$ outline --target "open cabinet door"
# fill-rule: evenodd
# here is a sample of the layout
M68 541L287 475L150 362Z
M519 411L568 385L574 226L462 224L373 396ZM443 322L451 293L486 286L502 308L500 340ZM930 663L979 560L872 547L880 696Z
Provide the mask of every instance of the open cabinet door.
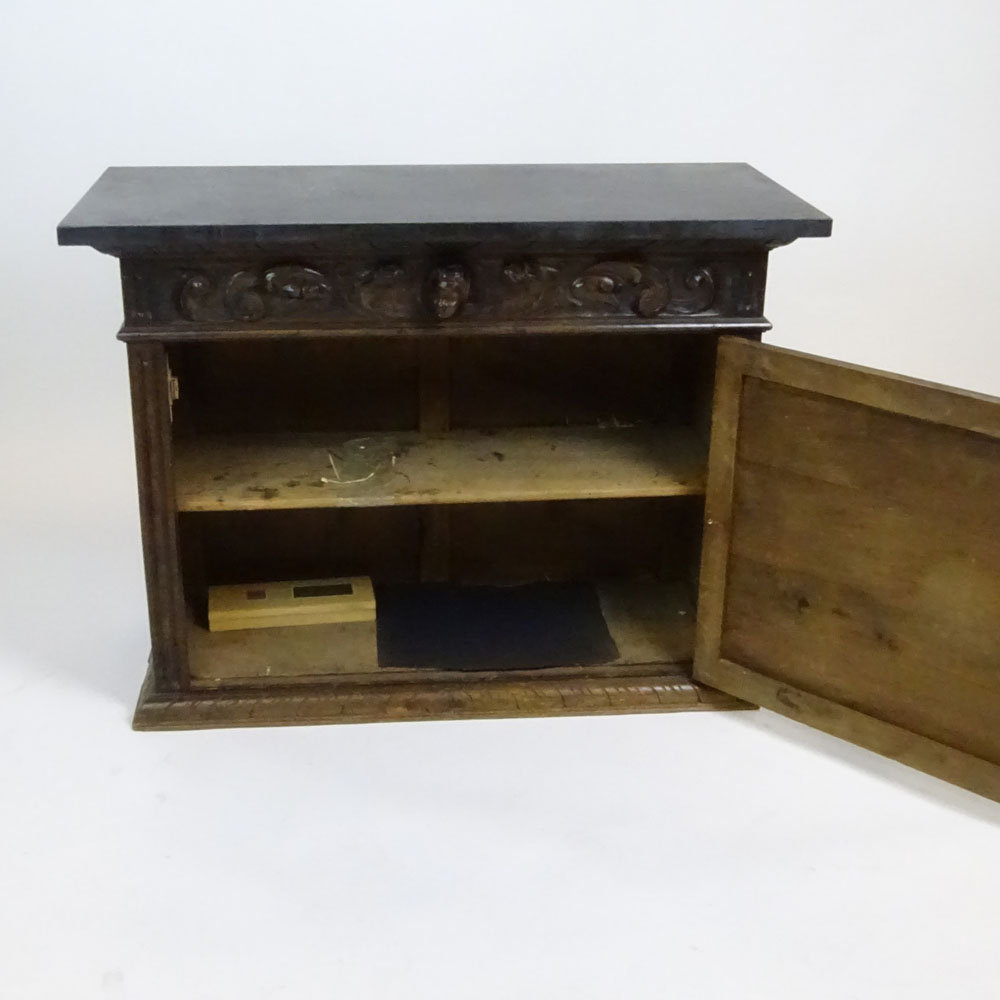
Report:
M716 385L694 673L705 683L1000 801L1000 400L873 371L729 337L721 342Z

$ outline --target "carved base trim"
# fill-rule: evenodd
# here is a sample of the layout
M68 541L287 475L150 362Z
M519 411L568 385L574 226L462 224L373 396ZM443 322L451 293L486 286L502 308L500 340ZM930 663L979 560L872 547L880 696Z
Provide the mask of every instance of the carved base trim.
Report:
M223 690L164 694L154 692L152 676L147 674L132 723L136 730L168 730L279 725L558 716L716 710L744 710L756 707L691 680L687 672L646 676L606 678L469 680L457 682L410 682L372 686L342 684L292 689Z

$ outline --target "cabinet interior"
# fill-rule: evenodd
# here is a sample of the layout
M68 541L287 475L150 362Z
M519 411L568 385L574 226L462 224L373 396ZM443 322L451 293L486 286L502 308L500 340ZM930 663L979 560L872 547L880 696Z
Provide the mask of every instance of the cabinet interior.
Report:
M205 340L170 345L168 363L180 389L173 407L174 478L193 686L298 682L363 675L366 683L420 676L482 677L498 670L554 676L676 669L691 659L716 337L704 334L621 333L501 336L387 335ZM368 575L379 599L378 642L371 624L348 623L215 632L207 630L207 593L210 585ZM419 632L440 613L439 652L411 651L405 624ZM544 638L562 629L584 638L550 655ZM452 630L460 650L471 649L469 664L447 646ZM522 634L538 639L518 662ZM402 637L394 652L390 624Z

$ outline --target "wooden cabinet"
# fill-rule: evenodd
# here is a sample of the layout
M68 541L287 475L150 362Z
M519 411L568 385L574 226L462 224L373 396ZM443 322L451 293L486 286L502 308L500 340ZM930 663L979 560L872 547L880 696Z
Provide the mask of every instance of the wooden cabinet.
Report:
M120 258L132 395L153 656L134 722L142 728L749 708L760 704L1000 799L1000 407L998 401L761 345L768 252L797 238L830 234L830 219L744 164L545 167L138 168L108 170L58 229L61 243L90 245ZM209 586L364 576L375 583L376 621L209 631L206 607Z

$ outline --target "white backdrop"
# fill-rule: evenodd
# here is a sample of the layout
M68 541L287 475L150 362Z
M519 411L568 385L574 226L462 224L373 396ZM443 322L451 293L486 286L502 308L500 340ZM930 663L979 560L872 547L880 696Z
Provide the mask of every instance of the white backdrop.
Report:
M1000 807L765 713L136 734L127 727L147 651L125 371L116 262L86 249L56 249L54 226L107 164L747 160L835 217L833 239L801 241L772 255L768 296L773 342L1000 395L1000 330L995 319L1000 14L994 0L609 2L260 2L93 0L87 3L3 1L0 36L3 341L0 358L3 596L0 612L0 996L15 998L438 998L935 999L995 1000L1000 979Z

